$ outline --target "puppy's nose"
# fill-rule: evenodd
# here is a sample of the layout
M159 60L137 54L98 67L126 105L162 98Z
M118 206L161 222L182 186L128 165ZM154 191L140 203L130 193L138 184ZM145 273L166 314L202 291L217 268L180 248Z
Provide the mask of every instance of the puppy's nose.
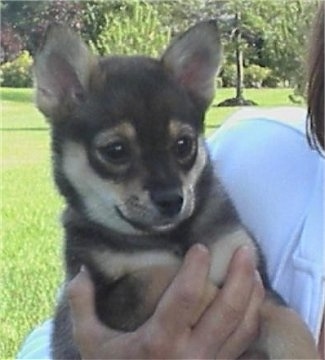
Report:
M156 190L151 192L150 194L152 202L154 203L159 210L161 214L165 216L172 217L176 216L181 210L183 203L183 197L181 191L177 189L164 189L160 190Z

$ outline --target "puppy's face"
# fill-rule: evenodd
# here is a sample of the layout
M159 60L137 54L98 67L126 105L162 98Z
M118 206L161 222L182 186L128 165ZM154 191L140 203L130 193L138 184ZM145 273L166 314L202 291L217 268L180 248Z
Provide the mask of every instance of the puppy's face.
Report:
M123 57L96 58L91 55L83 43L73 34L59 27L50 29L45 43L36 60L35 69L37 84L37 104L52 124L56 179L61 191L72 205L85 213L92 220L118 232L130 234L165 232L174 228L181 222L190 217L196 207L196 185L207 163L207 155L201 135L205 110L213 96L213 84L220 58L220 46L215 25L211 23L202 23L191 29L171 45L159 60L142 57Z

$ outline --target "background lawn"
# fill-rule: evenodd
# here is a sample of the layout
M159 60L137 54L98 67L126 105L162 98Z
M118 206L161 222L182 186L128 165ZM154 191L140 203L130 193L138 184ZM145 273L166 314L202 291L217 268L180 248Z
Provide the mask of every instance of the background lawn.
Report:
M59 223L59 217L62 206L62 201L57 194L51 176L48 126L32 103L32 91L28 89L1 89L1 103L2 121L1 125L2 145L2 180L1 184L2 196L1 207L3 236L0 267L2 291L1 295L0 326L0 358L14 358L18 348L25 335L35 326L51 315L57 290L62 278L61 245L61 231ZM293 92L288 89L245 90L246 98L256 101L262 106L279 105L291 105L287 96ZM227 117L237 108L210 108L207 119L207 134ZM220 89L217 94L214 104L234 95L234 89Z

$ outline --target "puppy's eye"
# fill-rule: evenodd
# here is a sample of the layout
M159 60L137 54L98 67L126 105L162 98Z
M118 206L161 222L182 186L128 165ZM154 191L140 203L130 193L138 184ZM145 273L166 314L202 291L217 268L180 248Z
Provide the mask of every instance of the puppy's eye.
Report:
M98 147L98 151L101 157L106 161L112 163L116 165L122 165L128 162L130 158L130 149L128 145L122 141L114 141L114 142L106 144L106 145Z
M182 161L186 160L192 156L194 154L196 145L194 140L191 136L187 135L183 135L177 139L174 145L174 152L177 158Z

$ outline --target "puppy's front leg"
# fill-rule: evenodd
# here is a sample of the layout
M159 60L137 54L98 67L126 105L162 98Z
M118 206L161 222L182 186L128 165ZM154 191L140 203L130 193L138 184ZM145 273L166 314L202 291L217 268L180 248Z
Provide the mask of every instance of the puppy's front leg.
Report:
M150 274L147 272L145 276L147 277L147 287L146 298L145 300L147 309L151 309L151 313L153 312L157 305L160 299L167 288L173 281L179 269L178 267L159 267L157 266L150 269ZM208 280L205 285L204 291L203 291L198 305L195 310L192 314L191 322L191 326L193 326L197 323L209 304L211 303L216 296L218 290L214 284L209 280Z
M178 265L169 266L160 265L156 265L139 269L131 274L125 276L116 282L116 284L106 289L106 296L101 292L104 290L99 290L101 293L97 295L98 299L104 299L106 300L96 306L99 311L99 317L110 327L117 330L128 331L133 331L145 322L154 312L163 294L174 279L179 269ZM191 324L195 325L208 305L214 298L216 294L216 288L211 282L207 282L206 287L199 305L193 315Z
M97 278L95 282L96 286L96 308L100 319L108 326L113 329L123 331L133 331L145 322L153 313L163 293L174 278L178 270L178 266L151 265L151 266L141 268L130 273L125 274L116 280L107 282L105 278Z
M142 319L141 322L143 322L149 318L153 313L164 292L173 281L179 269L179 266L158 266L158 265L139 270L132 275L142 283L142 289L143 303L141 307L141 313L137 315ZM207 306L214 299L217 290L210 280L207 284L199 305L193 315L192 321L193 325L199 320Z

